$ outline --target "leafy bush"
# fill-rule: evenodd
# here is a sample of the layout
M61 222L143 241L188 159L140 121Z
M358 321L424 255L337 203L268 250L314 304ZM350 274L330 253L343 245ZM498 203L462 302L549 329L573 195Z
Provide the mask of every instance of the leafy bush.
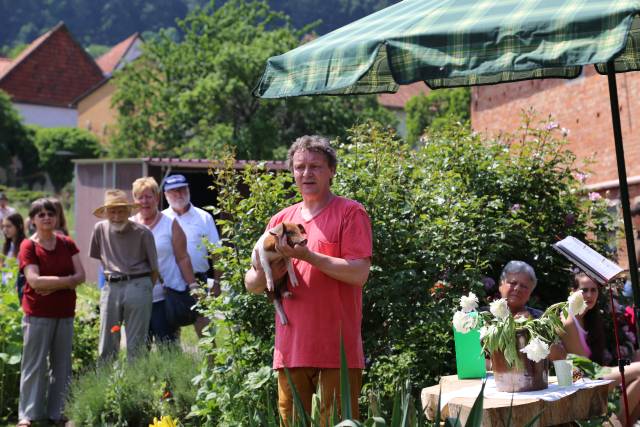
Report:
M22 328L21 323L22 313L13 281L9 280L6 285L0 285L0 421L5 421L10 418L17 416L22 346ZM1 270L6 274L11 274L14 278L17 270L14 259L10 259Z
M364 390L381 390L383 400L392 396L400 379L409 378L414 390L435 382L440 375L454 371L451 318L456 299L470 291L485 297L484 277L496 279L504 263L515 258L532 263L540 279L532 305L543 306L565 299L569 279L566 261L552 251L551 243L569 234L590 241L599 250L606 248L610 234L619 224L609 216L605 200L587 200L572 157L552 127L536 126L526 116L519 134L488 142L462 126L450 126L428 136L415 149L379 124L371 123L354 127L339 148L339 169L333 185L334 193L361 201L371 216L374 238L374 252L371 273L363 295L363 335L367 365ZM211 340L203 341L203 348L212 358L212 363L203 367L196 413L222 425L248 424L255 407L270 414L268 406L275 404L275 383L270 368L273 345L273 310L267 299L250 295L244 290L243 274L250 265L251 249L272 214L299 199L292 195L290 174L269 174L254 166L237 173L230 167L216 172L215 183L219 190L218 206L224 217L219 229L228 246L214 250L219 258L216 267L223 272L223 285L230 290L223 299L209 302L209 313L221 311L227 320L223 322L228 338L224 345L214 348ZM246 189L250 196L244 197L238 188Z
M77 296L72 353L72 365L74 374L78 375L84 371L95 366L97 359L97 355L99 336L99 304L100 292L93 284L86 284L76 288Z
M41 169L45 171L49 176L57 192L61 190L73 177L73 166L71 162L71 158L92 158L97 157L100 152L100 145L97 138L91 133L85 130L76 128L44 128L31 126L35 133L34 142L39 154Z
M407 141L413 144L417 143L424 132L427 128L431 130L440 130L446 128L452 123L468 123L470 119L471 92L470 88L456 88L452 89L435 90L425 95L415 96L408 101L405 106L405 111L407 115Z
M185 420L192 406L195 402L196 392L191 381L197 372L201 359L198 354L186 353L178 349L161 347L156 351L148 352L138 358L132 364L126 363L124 356L112 364L104 364L74 379L65 411L66 415L78 425L145 426L152 422L154 417L169 416L182 420L189 425L198 425L197 419Z

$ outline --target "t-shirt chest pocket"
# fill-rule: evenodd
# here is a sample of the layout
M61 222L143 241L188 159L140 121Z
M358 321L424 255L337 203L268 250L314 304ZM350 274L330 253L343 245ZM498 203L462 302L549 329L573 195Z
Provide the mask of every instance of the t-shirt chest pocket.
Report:
M333 242L318 240L317 243L318 252L322 254L334 257L340 257L340 244L337 242Z

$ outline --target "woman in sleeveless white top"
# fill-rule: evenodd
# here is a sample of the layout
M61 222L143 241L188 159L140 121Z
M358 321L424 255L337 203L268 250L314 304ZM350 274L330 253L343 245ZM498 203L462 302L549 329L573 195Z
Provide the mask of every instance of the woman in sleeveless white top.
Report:
M164 306L165 292L164 288L170 288L180 292L194 286L196 282L187 250L186 236L178 223L159 211L158 206L160 197L158 185L152 177L147 177L136 180L133 185L133 198L140 206L140 210L131 220L147 226L153 234L158 257L159 272L163 282L154 284L152 314L150 324L149 339L157 342L176 343L179 336L179 328L168 324Z

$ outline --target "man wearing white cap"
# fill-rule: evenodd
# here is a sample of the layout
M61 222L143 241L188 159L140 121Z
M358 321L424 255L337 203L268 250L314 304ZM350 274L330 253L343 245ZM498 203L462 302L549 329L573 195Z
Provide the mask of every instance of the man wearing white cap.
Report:
M200 282L207 283L207 273L209 269L209 259L206 241L214 245L219 242L219 234L212 216L207 212L193 205L190 200L190 193L188 181L183 175L177 174L166 177L163 183L163 192L170 206L162 212L172 219L177 219L187 238L187 251L190 256L195 276ZM201 337L202 329L208 324L208 319L200 316L194 325L197 335ZM212 292L216 296L220 293L219 283L214 281Z
M94 215L104 220L97 223L92 234L89 256L101 261L105 276L105 286L101 289L100 306L100 321L99 356L102 361L115 356L119 350L121 323L126 327L127 356L130 361L145 346L152 310L152 285L159 279L157 254L153 235L147 227L133 222L128 219L137 209L137 205L129 202L125 193L120 190L106 190L104 205L94 210Z

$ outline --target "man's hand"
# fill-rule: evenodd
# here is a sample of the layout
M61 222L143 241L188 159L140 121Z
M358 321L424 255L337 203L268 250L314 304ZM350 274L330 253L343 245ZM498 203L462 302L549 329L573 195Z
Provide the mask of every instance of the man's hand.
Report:
M286 244L282 245L277 241L275 245L276 251L286 257L299 259L308 262L311 256L311 252L305 244L296 244L293 248Z

